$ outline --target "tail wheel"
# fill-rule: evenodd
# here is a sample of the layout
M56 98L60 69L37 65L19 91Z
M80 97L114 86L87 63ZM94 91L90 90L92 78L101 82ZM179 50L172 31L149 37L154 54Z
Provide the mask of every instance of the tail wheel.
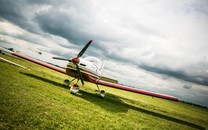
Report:
M68 79L65 79L63 83L64 86L67 87L69 86L70 82Z

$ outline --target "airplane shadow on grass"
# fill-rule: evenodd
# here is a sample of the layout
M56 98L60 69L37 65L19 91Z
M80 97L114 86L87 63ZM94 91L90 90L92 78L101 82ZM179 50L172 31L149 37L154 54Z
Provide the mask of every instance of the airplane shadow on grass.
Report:
M172 117L159 113L154 112L143 108L136 107L132 105L126 103L122 101L120 97L107 93L104 99L99 98L98 94L92 93L82 90L81 91L80 89L79 94L75 95L76 96L83 99L88 101L101 107L109 111L116 112L127 112L129 108L130 109L135 110L149 115L160 118L177 123L184 125L185 125L198 129L205 130L205 128L199 125L179 119ZM56 82L52 80L47 79L43 77L38 76L30 73L20 72L21 74L37 79L54 85L55 86L62 87L68 89L70 89L65 87L60 83Z

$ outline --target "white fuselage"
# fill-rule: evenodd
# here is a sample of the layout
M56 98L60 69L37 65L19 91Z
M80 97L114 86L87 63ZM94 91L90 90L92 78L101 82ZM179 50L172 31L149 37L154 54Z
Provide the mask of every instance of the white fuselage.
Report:
M95 57L87 57L85 58L79 58L79 60L80 60L78 65L80 69L81 73L85 74L83 75L88 75L92 76L96 78L100 78L104 65L104 63L100 62L102 61ZM79 78L78 77L76 70L76 66L71 62L70 61L67 65L66 70L67 74L71 76Z

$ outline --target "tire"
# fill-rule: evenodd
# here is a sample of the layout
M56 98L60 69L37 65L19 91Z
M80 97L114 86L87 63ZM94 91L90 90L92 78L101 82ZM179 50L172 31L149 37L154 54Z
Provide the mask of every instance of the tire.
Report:
M65 79L63 83L63 84L65 87L69 87L70 81L67 79Z

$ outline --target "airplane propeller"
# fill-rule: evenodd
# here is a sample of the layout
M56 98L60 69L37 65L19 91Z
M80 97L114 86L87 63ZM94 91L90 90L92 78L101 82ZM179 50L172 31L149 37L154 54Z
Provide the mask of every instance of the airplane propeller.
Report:
M82 74L78 65L80 61L79 57L81 57L87 49L92 42L94 40L90 40L85 46L78 54L77 57L70 59L63 58L57 57L51 57L54 59L68 61L72 61L72 63L76 65L76 69L80 78L83 85L84 85L84 82Z
M57 57L51 57L54 59L58 60L71 61L71 60L65 58Z
M86 50L92 42L94 40L90 40L85 46L79 53L77 56L78 58L82 56Z

